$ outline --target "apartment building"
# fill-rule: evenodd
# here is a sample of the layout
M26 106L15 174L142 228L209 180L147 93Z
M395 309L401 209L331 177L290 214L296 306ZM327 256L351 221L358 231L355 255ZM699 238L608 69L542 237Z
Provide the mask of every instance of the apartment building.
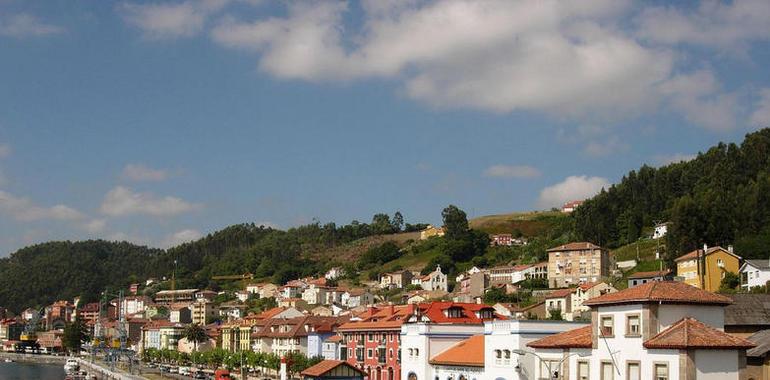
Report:
M610 258L608 250L588 242L575 242L552 248L547 251L549 256L548 265L548 280L550 288L561 288L585 283L602 281L601 280L610 275Z
M677 266L677 276L682 277L685 283L708 291L715 292L719 290L721 282L728 272L738 274L741 264L741 258L732 252L732 247L725 249L721 247L709 247L704 245L703 249L695 250L679 257L674 260Z

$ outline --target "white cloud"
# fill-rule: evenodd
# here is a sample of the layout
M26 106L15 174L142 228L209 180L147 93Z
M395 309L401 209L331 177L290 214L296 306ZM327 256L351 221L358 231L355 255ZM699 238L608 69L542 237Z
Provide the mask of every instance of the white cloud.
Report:
M199 204L190 203L179 198L170 196L158 197L150 193L143 193L135 192L128 188L121 186L117 186L107 193L100 208L102 213L112 216L123 216L141 214L156 216L170 216L195 210L201 207Z
M84 224L83 227L86 231L92 234L100 233L101 232L105 230L106 226L106 220L104 219L92 219Z
M507 0L476 1L448 0L419 5L395 2L367 2L364 24L359 33L343 26L343 17L348 9L345 2L316 3L290 2L287 17L272 17L246 23L229 19L217 26L212 33L213 40L228 47L260 51L259 68L277 77L313 81L348 80L369 77L387 77L403 80L406 94L413 98L439 106L461 106L503 112L518 110L535 110L565 116L595 117L593 113L623 115L653 102L654 85L670 76L673 60L667 51L646 48L616 28L612 17L626 10L627 2L600 0L577 2L550 0L528 0L515 2Z
M770 3L766 0L735 0L728 2L703 0L695 10L689 9L681 9L674 6L664 7L653 7L645 9L637 19L639 27L639 35L648 40L666 44L676 44L683 43L717 47L731 50L736 48L743 49L747 43L753 40L770 40Z
M524 165L494 165L484 169L483 175L487 177L510 178L533 178L541 175L540 171L535 167Z
M623 141L617 136L612 135L601 141L593 140L587 142L583 150L585 154L594 157L601 157L608 156L612 154L625 151L629 149L629 145Z
M749 123L752 127L757 128L761 128L770 127L770 88L763 88L759 93L759 98L755 105L754 112L750 115Z
M653 158L655 162L659 165L663 166L675 163L691 161L698 156L694 154L688 154L676 153L669 155L657 155Z
M185 229L166 236L161 244L161 248L170 248L185 243L200 239L203 235L200 231L192 229Z
M39 20L36 16L24 13L13 15L4 18L0 18L0 35L15 37L41 36L61 33L65 30L60 27L44 23L43 21Z
M543 208L558 207L569 201L576 200L581 200L589 198L600 192L602 188L607 188L611 185L606 178L599 177L577 176L569 176L563 181L557 184L544 188L540 193L537 203L538 207Z
M154 169L141 164L127 164L122 171L122 178L133 181L162 181L168 178L168 174L167 171L160 169Z
M37 205L28 198L15 196L9 193L0 190L0 212L8 214L20 221L56 220L65 221L79 220L85 217L82 213L68 206L60 204L49 207L44 207Z
M713 131L728 131L736 128L738 124L739 105L737 93L723 93L718 81L711 70L705 69L688 74L678 75L663 83L659 86L661 94L667 96L672 107L681 113L688 121Z
M125 22L140 29L148 39L168 39L194 36L202 31L208 17L220 10L227 4L228 0L190 0L179 3L143 4L131 3L123 3L117 8Z

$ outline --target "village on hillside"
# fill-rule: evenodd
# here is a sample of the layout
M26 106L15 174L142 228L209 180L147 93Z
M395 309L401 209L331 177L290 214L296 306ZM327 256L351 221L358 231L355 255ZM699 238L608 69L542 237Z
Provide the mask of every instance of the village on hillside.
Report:
M427 380L600 379L703 379L716 368L722 379L761 379L770 369L770 295L765 292L770 273L768 260L745 260L731 247L705 246L674 259L676 270L636 270L649 265L633 260L618 261L609 250L590 242L573 242L547 248L547 261L487 267L474 266L450 279L439 264L427 274L405 269L380 274L377 280L350 285L341 279L350 277L342 267L334 267L319 276L294 279L284 283L254 282L249 274L221 277L240 286L237 292L174 288L175 278L149 279L105 296L104 301L82 304L78 299L60 300L39 310L29 308L16 314L0 308L0 342L3 352L62 354L68 347L72 326L80 326L88 340L81 348L83 355L110 352L127 353L162 372L204 377L213 376L216 368L225 368L233 378L303 377L309 379ZM527 245L527 239L505 233L488 236L492 246ZM441 239L445 228L429 226L420 233L420 240ZM170 280L172 289L146 294L144 290ZM655 228L650 239L663 239L667 233L665 222ZM561 211L567 214L580 206L580 202L569 202ZM721 292L731 280L740 291Z

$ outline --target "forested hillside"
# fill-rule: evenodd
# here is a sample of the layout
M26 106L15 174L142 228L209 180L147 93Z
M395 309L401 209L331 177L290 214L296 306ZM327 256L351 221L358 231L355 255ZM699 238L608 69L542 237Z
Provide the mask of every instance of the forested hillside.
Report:
M669 259L687 252L705 243L711 245L735 245L738 253L746 257L768 257L770 244L770 128L748 134L741 145L721 143L690 161L671 164L660 168L645 166L629 173L617 184L587 201L574 212L576 235L583 240L588 240L612 248L632 242L639 238L643 227L652 225L656 221L671 221L667 242Z
M423 229L424 224L405 224L400 212L392 216L377 213L369 224L355 221L343 226L314 223L283 231L252 224L233 225L196 241L165 250L144 247L125 242L90 241L76 242L48 242L24 248L0 260L0 305L17 312L26 307L46 305L58 299L70 299L81 294L86 302L96 301L105 288L124 288L131 283L153 277L170 277L174 269L174 260L177 260L177 287L216 287L222 285L211 280L211 276L253 273L255 277L281 283L298 277L319 273L340 261L314 259L315 253L326 250L370 236Z

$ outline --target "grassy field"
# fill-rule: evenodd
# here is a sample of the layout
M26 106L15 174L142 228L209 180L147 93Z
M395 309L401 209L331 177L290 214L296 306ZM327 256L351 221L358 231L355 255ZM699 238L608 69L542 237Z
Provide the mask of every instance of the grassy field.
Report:
M643 261L650 261L655 260L655 254L658 244L657 240L647 239L645 240L641 240L636 243L634 243L623 246L611 251L617 261L622 261L634 259L637 259L637 245L638 247L639 258ZM659 242L662 246L665 242Z
M525 236L530 237L542 235L554 226L553 225L566 219L569 215L560 212L548 211L531 211L527 212L519 212L506 214L492 215L475 218L469 221L469 227L489 233L511 233L515 231L519 231Z
M310 257L316 260L328 260L337 262L356 261L364 252L373 247L378 246L388 241L392 241L401 247L411 240L419 240L420 232L409 232L396 234L372 236L354 241L340 246L309 254Z

